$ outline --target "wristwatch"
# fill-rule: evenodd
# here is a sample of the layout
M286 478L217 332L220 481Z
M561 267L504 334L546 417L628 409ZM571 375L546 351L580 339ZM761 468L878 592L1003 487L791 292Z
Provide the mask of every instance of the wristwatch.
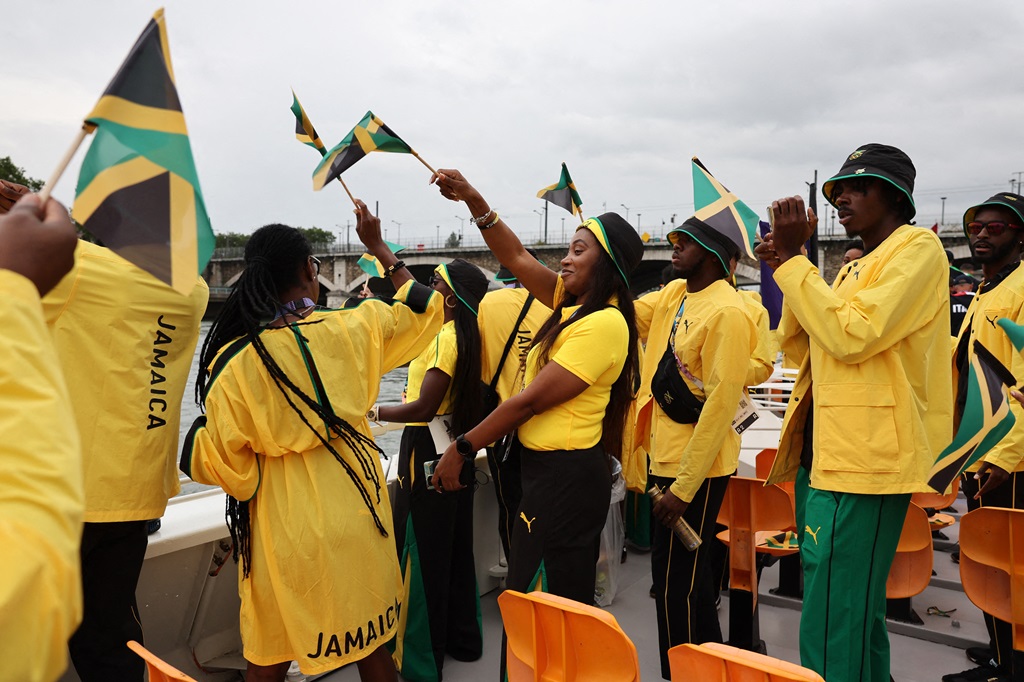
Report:
M475 458L476 450L470 442L465 438L465 434L464 434L457 437L455 441L456 449L457 451L465 460L470 461Z

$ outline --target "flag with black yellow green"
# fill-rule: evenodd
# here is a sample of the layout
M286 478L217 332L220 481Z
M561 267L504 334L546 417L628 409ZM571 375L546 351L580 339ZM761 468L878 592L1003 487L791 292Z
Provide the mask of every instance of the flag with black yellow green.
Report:
M582 201L570 176L564 161L561 167L561 174L558 182L539 191L537 196L566 210L573 214L582 216L581 208Z
M358 266L365 272L372 277L385 277L385 269L378 259L368 253L364 253L357 261ZM392 253L398 253L407 247L384 240L384 242Z
M981 344L975 341L969 357L966 398L961 419L952 443L941 452L928 475L928 484L939 493L944 493L955 478L980 459L1008 433L1016 420L1010 409L1006 387L1015 385L1015 379L1006 367Z
M695 217L730 239L750 257L756 260L753 250L755 245L759 219L758 215L714 177L710 173L697 157L692 157L692 169L695 209Z
M314 148L323 156L327 153L325 146L305 112L293 90L293 102L291 109L296 119L296 125L295 134L298 141Z
M361 121L350 131L342 141L328 152L314 171L313 178L314 191L319 191L328 183L338 177L346 170L369 153L375 151L401 153L413 153L411 147L406 143L369 110Z
M72 216L109 248L184 294L189 292L212 255L215 240L205 208L174 78L162 8L154 14L84 124L95 135L81 167Z

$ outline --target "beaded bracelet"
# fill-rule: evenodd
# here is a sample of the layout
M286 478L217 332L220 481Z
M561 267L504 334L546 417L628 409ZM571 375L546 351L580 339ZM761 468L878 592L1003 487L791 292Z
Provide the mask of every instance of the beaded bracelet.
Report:
M482 231L490 228L497 224L500 218L498 212L491 210L494 216L492 221L485 225L477 225L478 229Z
M391 278L394 273L399 269L406 267L406 265L403 260L398 260L386 269L384 273L384 277Z
M470 220L471 223L478 226L490 217L493 212L494 212L492 208L489 211L482 215L478 217L471 217Z

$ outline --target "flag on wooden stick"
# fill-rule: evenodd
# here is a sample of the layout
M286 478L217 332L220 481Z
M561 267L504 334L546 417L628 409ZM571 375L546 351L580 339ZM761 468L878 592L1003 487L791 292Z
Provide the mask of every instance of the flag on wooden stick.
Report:
M361 121L346 136L342 141L328 152L313 173L313 186L315 191L319 191L328 183L342 174L346 170L369 153L375 151L415 154L410 146L406 143L369 110Z
M186 295L212 255L215 240L205 208L174 78L162 8L156 12L85 122L85 128L95 136L81 167L72 216L109 248Z
M582 217L581 207L582 201L570 176L564 161L561 167L561 174L558 182L539 191L537 196L566 210L573 214Z

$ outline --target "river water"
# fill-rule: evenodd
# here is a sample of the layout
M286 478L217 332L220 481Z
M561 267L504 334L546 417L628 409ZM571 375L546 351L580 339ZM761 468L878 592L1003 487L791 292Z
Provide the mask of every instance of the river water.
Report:
M183 439L196 418L202 414L194 399L195 383L199 367L199 352L211 325L210 321L202 321L199 340L190 370L188 382L183 397L181 408L181 420L179 442L179 453L181 439ZM378 402L383 404L400 402L407 378L407 367L401 367L385 375L382 379ZM376 440L381 449L390 456L397 456L401 438L401 430L395 430L377 437ZM182 486L183 495L210 487L194 483L187 483Z

